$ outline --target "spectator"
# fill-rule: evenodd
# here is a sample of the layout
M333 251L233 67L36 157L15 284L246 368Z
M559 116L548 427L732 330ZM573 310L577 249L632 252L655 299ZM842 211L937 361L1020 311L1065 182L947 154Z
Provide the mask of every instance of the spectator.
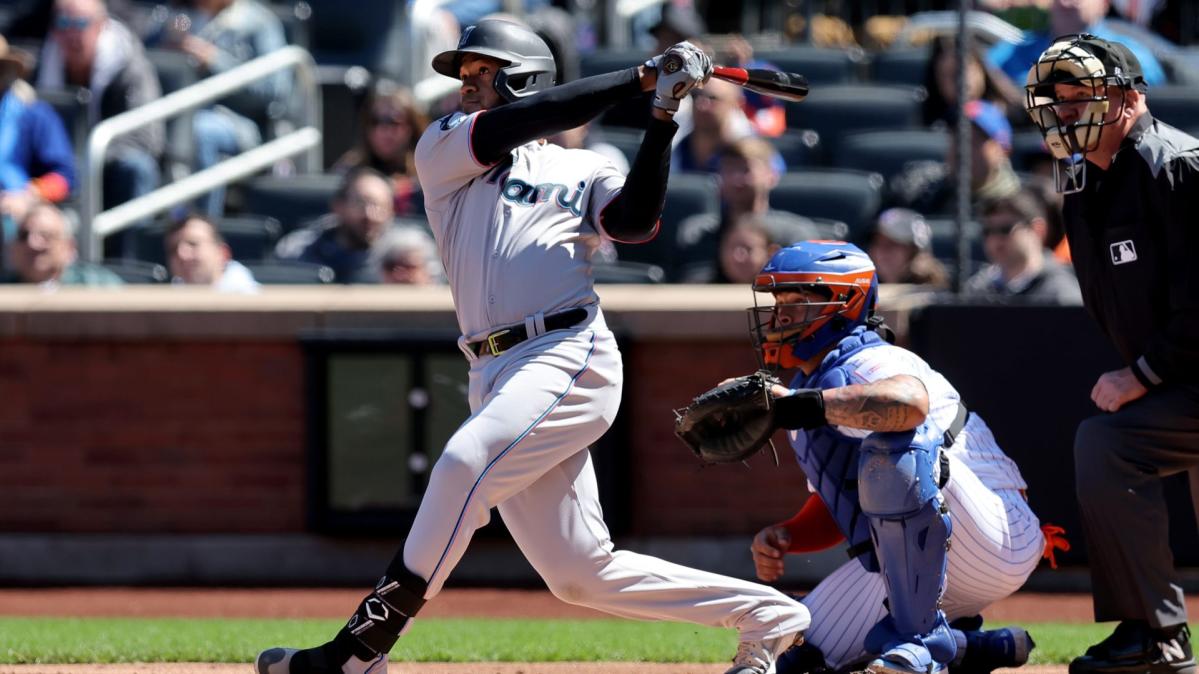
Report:
M334 196L331 214L322 218L312 226L287 235L277 244L276 253L280 258L290 258L328 266L334 270L337 281L342 283L373 282L378 278L369 265L372 247L392 224L394 196L391 181L373 168L361 167L348 172Z
M567 149L586 149L601 154L610 161L620 173L628 175L629 167L628 159L620 149L613 145L602 140L602 135L594 133L593 121L562 132L549 137L549 141Z
M1105 18L1109 9L1109 0L1053 0L1050 10L1050 31L1027 31L1022 42L1015 44L1000 42L991 49L987 55L988 62L1004 71L1013 82L1023 87L1029 71L1040 56L1051 44L1055 36L1084 33L1088 33L1107 40L1116 40L1126 45L1141 63L1146 83L1150 85L1166 84L1166 76L1162 66L1149 48L1125 34L1109 27Z
M9 262L13 273L6 281L12 283L35 283L47 288L69 285L86 286L114 286L123 284L121 279L107 269L78 260L74 229L71 222L62 211L50 204L41 203L32 207L17 228L16 236L9 254Z
M928 94L923 104L923 119L925 126L940 123L954 125L957 114L957 57L955 36L938 36L932 43L930 58L925 71L924 86ZM1013 111L1018 111L1018 119L1028 121L1023 111L1022 93L1004 73L986 63L978 50L972 48L967 55L967 75L966 80L967 100L986 100L1000 107L1007 116ZM1024 80L1020 79L1018 84L1023 85Z
M879 216L867 251L870 258L874 261L880 282L922 285L943 289L948 287L948 275L945 268L930 252L931 240L931 231L923 216L913 210L902 208L892 208L883 211Z
M778 174L771 164L776 152L769 143L759 138L747 137L733 142L721 150L718 162L721 204L721 214L697 214L686 219L680 223L677 236L678 264L682 266L709 262L716 259L719 242L727 229L739 218L747 214L753 214L768 223L783 245L803 240L820 238L819 231L811 220L789 212L770 209L769 192L778 184Z
M771 96L745 90L743 94L743 103L742 108L756 135L767 137L778 137L786 131L786 109L782 100ZM727 62L743 68L756 68L777 71L783 70L773 63L754 59L752 45L740 35L732 35L722 50L726 53Z
M66 199L72 189L75 173L73 148L60 119L50 106L37 100L36 92L22 78L28 75L32 56L21 51L9 48L5 39L0 35L0 216L3 222L0 238L9 240L15 235L16 225L37 201L59 202Z
M419 187L414 167L413 154L418 136L429 124L428 118L418 105L408 89L386 80L375 87L364 105L360 122L361 134L358 144L342 156L334 165L334 172L345 173L357 167L369 167L391 178L395 186L394 213L401 216L424 216Z
M672 172L719 172L720 151L735 140L755 135L752 126L742 110L744 100L743 89L735 84L712 78L702 89L696 89L691 96L692 104L691 129L676 140L670 168ZM779 172L786 171L781 159L772 149L772 163Z
M435 242L430 234L422 228L414 226L394 227L383 235L373 248L370 267L377 271L380 282L386 284L431 285L441 283L442 273Z
M1019 189L1019 180L1012 168L1010 161L1012 129L1003 112L992 103L977 100L966 103L965 113L972 123L971 172L972 199L976 201L1009 195ZM952 128L946 131L951 136L946 162L926 161L910 162L893 178L889 187L892 205L907 207L926 215L947 214L954 209L957 181L957 153L956 130Z
M1042 202L1025 190L1012 195L986 201L981 206L985 256L990 263L966 281L963 294L974 299L985 298L1006 301L1030 301L1063 305L1082 305L1082 299L1077 279L1069 268L1057 261L1046 244L1049 228Z
M749 212L739 217L721 233L716 256L713 260L688 267L682 279L683 283L751 283L768 260L783 246L795 242L761 216Z
M259 285L248 268L233 259L231 251L215 224L201 215L191 214L175 222L168 230L164 241L168 267L174 284L207 285L218 291L234 293L253 293L259 291Z
M191 11L173 15L159 31L147 38L147 44L181 51L192 58L201 78L219 74L285 46L286 42L282 23L271 10L256 0L188 0ZM194 165L198 171L219 163L222 157L246 151L262 142L261 128L267 124L291 86L287 73L278 73L251 85L237 94L222 100L221 104L194 112L193 120L195 151ZM211 217L218 217L224 212L224 189L217 188L203 199L202 208Z
M155 70L147 58L140 42L126 26L108 16L103 0L57 0L55 17L50 37L43 46L36 83L38 88L53 90L69 87L83 87L90 90L87 118L91 128L103 120L146 104L161 97L161 91ZM160 184L159 162L163 154L165 139L163 122L154 122L115 138L104 163L103 207L107 209L152 191Z

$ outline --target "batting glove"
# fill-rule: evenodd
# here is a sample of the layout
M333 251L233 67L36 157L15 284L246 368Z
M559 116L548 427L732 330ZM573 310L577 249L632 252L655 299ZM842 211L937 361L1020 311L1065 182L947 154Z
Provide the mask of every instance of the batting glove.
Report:
M678 110L681 101L695 88L707 82L713 71L712 63L707 54L689 42L681 42L667 49L661 56L656 58L658 75L653 105L672 115Z

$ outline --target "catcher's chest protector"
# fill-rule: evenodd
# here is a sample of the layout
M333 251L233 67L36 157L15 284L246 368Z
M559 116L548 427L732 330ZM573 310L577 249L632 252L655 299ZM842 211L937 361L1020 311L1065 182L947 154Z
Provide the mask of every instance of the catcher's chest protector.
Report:
M793 449L804 474L825 503L843 535L847 538L851 551L865 551L858 558L867 570L874 571L878 569L870 543L870 526L858 502L857 483L861 439L844 436L828 426L791 435ZM793 386L826 389L850 384L848 358L863 349L886 344L874 331L861 327L842 340L826 357L818 370L808 377L800 376Z

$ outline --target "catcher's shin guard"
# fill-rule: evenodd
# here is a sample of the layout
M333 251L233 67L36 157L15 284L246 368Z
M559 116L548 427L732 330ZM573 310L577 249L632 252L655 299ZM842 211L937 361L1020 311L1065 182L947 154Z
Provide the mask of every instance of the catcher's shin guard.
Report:
M952 526L950 517L937 483L938 459L942 437L940 432L926 423L913 432L875 433L862 440L858 481L860 503L870 522L872 538L887 592L889 609L896 640L927 646L932 660L943 665L952 660L956 650L954 638L940 638L937 634L949 631L939 604L945 585L948 544ZM896 647L899 643L882 644L883 653Z

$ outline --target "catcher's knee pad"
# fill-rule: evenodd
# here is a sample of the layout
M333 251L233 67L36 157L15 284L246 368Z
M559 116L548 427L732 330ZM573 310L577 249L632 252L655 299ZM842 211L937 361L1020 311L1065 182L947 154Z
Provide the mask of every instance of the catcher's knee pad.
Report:
M861 444L858 471L859 502L864 513L869 516L900 518L916 513L939 493L937 477L941 438L925 424L913 431L874 433L864 438Z
M863 441L859 468L859 496L863 511L869 518L875 550L888 595L888 605L896 627L902 634L928 634L943 618L939 609L939 602L944 586L951 521L938 487L936 477L940 435L923 425L911 433L874 433Z

